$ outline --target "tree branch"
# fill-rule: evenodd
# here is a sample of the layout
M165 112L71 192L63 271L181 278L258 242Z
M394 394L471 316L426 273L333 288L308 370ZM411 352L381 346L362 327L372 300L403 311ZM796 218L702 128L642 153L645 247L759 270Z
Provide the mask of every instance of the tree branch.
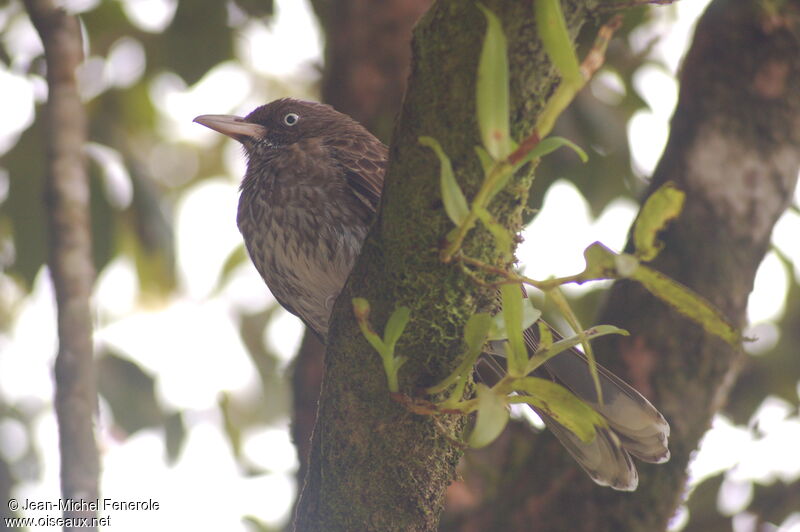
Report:
M94 500L98 494L98 458L93 427L93 417L96 407L95 377L93 363L91 315L89 299L94 278L91 250L91 236L89 220L89 185L83 148L86 138L86 119L77 89L76 70L83 59L81 34L77 18L68 15L51 0L25 0L27 11L42 40L45 50L49 96L47 106L47 129L48 173L45 183L45 196L50 234L50 251L49 266L55 288L58 311L59 349L55 366L56 388L55 406L59 424L62 492L64 498ZM64 517L92 517L94 512L66 511Z

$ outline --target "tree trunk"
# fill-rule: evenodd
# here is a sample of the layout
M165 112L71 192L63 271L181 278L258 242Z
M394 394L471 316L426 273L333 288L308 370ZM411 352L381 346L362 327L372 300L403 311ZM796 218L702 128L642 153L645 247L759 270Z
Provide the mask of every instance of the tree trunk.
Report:
M97 402L93 356L90 298L95 275L91 251L91 234L89 218L89 183L85 160L86 116L78 91L76 71L83 60L82 41L78 19L68 14L49 0L25 0L26 9L43 42L47 67L48 92L47 113L47 150L48 168L45 184L45 199L49 233L49 267L53 280L58 310L58 328L59 346L55 366L56 391L55 404L59 430L62 499L93 502L98 496L99 461L94 432L94 418ZM96 518L96 511L66 509L64 518ZM74 526L76 530L97 530L96 525Z

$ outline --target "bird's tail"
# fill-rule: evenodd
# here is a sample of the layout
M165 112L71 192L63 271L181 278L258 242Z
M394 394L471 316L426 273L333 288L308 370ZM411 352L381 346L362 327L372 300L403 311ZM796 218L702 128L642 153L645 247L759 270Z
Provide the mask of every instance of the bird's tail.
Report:
M630 455L647 462L656 463L666 462L669 458L668 440L670 427L659 411L637 391L610 371L598 364L597 368L602 392L602 404L598 399L586 355L575 349L570 349L551 358L538 370L564 386L589 405L607 420L608 426L598 428L596 437L589 443L583 442L574 434L545 413L534 408L545 424L595 482L618 490L629 491L635 490L638 484L638 473ZM477 369L480 377L490 382L505 371L497 358L504 352L504 342L492 342L492 355L485 356ZM530 354L536 351L538 344L538 325L534 325L525 331L525 338ZM489 375L481 366L488 367L496 376ZM554 330L554 339L560 338Z

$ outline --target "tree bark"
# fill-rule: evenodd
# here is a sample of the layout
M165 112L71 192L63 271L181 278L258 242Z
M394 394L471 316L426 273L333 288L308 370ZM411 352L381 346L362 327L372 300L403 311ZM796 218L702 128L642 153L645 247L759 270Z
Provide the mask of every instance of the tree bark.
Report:
M49 225L50 255L48 264L54 283L58 313L59 348L55 366L56 390L55 405L59 428L62 497L66 499L94 501L98 495L98 457L94 433L93 418L97 402L93 360L91 315L89 302L94 275L91 250L91 233L89 219L89 185L83 148L86 140L86 118L77 87L75 72L83 58L79 21L49 0L25 0L25 6L44 44L49 92L47 107L47 144L48 172L45 182L45 200ZM94 517L95 511L64 511L65 518ZM96 530L95 526L79 526L70 529Z
M450 485L462 449L452 441L463 436L464 419L456 416L416 416L390 398L379 358L362 337L351 311L351 298L364 297L372 304L371 325L380 332L393 308L404 304L411 309L411 322L398 344L398 353L410 359L400 372L402 392L417 396L420 388L441 379L454 367L462 350L462 328L470 314L494 307L495 290L477 285L456 266L440 263L438 244L452 226L444 213L439 192L439 166L432 152L418 144L419 135L436 137L448 153L467 197L472 197L483 177L473 147L480 144L475 116L475 78L485 21L475 4L458 0L441 0L417 24L414 34L412 73L400 118L396 127L380 213L357 264L335 308L317 423L313 438L309 474L297 511L297 530L437 530L445 490ZM485 2L502 20L509 43L512 130L516 138L529 133L544 98L557 82L536 36L532 2ZM494 216L508 227L518 229L531 176L523 174L491 205ZM491 262L497 258L491 237L483 231L473 230L465 244L467 254ZM568 24L574 33L587 16L588 2L570 2L566 4Z
M647 193L670 180L687 193L683 214L661 235L666 246L652 266L705 296L733 322L744 326L746 305L757 268L769 246L772 227L791 201L800 167L800 49L797 38L798 2L783 3L780 11L767 14L759 3L715 0L702 17L682 69L680 98L672 121L669 141ZM495 455L500 458L500 482L488 482L484 499L448 526L447 530L475 530L604 531L649 532L664 530L684 494L689 459L716 412L722 407L740 366L741 352L708 335L631 282L617 282L598 322L615 324L630 331L631 337L608 337L597 342L596 349L602 363L629 381L663 412L672 426L671 461L663 466L640 466L640 485L635 493L620 493L593 485L576 467L550 436L533 441L520 430L508 435Z

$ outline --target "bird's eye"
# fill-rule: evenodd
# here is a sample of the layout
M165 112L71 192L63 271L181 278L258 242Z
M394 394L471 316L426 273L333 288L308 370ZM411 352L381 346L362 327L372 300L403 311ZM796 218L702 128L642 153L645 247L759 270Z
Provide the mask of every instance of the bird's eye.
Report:
M296 124L299 120L299 115L295 113L288 113L288 114L284 116L283 121L287 126L292 126Z

